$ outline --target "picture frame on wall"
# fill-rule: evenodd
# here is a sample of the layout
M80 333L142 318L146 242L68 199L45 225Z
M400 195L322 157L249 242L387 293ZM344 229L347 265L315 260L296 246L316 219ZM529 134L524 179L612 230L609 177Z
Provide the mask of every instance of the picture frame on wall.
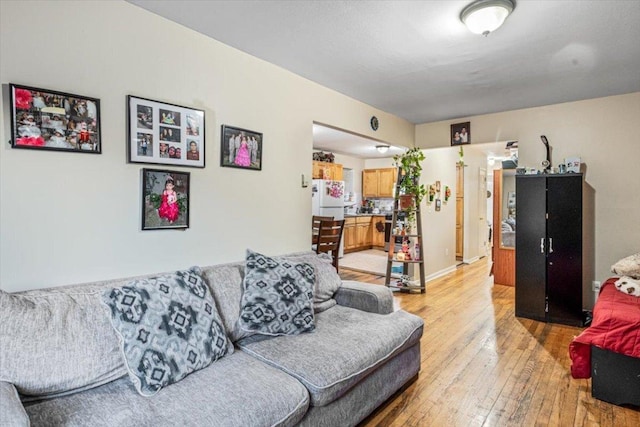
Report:
M205 168L205 115L203 110L166 103L129 95L127 99L128 113L128 137L127 162L132 163L142 163Z
M144 168L142 172L142 230L175 229L189 229L190 183L190 173L188 172Z
M38 88L9 83L11 103L11 148L17 148L101 154L102 148L100 130L100 99L46 89Z
M222 125L221 138L221 166L255 170L262 170L263 134L258 132L226 125Z
M471 135L470 122L462 122L464 123L451 124L451 146L462 145L471 143Z

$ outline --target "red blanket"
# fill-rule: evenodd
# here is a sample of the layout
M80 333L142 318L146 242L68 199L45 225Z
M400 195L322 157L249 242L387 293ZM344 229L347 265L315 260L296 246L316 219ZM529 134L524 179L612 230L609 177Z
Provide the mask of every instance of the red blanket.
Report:
M569 353L572 360L571 373L573 378L589 378L591 374L591 345L625 355L640 358L640 298L622 293L616 289L614 283L618 278L609 278L601 288L600 294L594 307L592 324L571 342L569 349Z

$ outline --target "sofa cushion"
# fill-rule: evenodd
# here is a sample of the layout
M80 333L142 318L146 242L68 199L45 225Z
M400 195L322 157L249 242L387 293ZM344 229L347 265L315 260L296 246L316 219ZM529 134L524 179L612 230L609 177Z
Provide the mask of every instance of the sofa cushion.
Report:
M233 343L242 338L253 334L253 332L244 331L240 328L239 317L242 295L243 291L242 276L244 269L244 262L204 267L202 270L203 276L209 285L228 336Z
M33 291L11 294L0 291L0 380L12 383L25 398L46 398L71 393L112 381L127 374L116 334L110 326L108 312L101 303L100 290L78 287L44 291Z
M296 425L304 415L308 407L309 397L306 388L296 380L282 372L238 351L188 376L181 381L164 388L150 399L139 395L126 377L95 389L58 399L38 402L25 407L33 425L74 427L87 426L97 427L106 426L133 427L182 426L287 426Z
M314 267L316 277L314 287L314 311L318 313L334 306L336 302L333 298L335 293L341 285L342 281L335 268L332 264L332 257L326 253L304 252L302 253L296 253L274 258L279 259L283 258L296 262L305 262L310 264Z
M245 268L245 262L236 262L232 263L202 267L203 276L209 284L227 333L232 342L254 334L254 332L242 330L239 324L240 305L243 292L243 280ZM336 305L334 295L342 282L331 263L328 254L318 254L308 251L273 257L277 260L285 259L297 263L305 262L314 266L316 279L314 286L314 312L323 311Z
M126 364L130 377L139 393L145 396L151 396L157 393L161 388L180 380L192 372L203 368L225 355L232 346L227 339L214 301L198 267L194 267L189 270L178 271L174 274L133 281L123 287L108 289L103 293L103 301L110 308L112 325L120 337Z
M315 276L313 267L307 263L295 263L285 259L277 260L252 251L247 249L244 283L244 290L241 301L240 322L241 329L267 335L294 335L314 330L313 293Z
M339 398L371 372L393 357L419 341L423 331L423 319L401 310L385 315L366 312L339 305L316 315L316 329L313 334L305 334L293 336L268 337L256 335L239 340L238 346L244 351L295 377L306 386L310 393L312 406L324 406Z

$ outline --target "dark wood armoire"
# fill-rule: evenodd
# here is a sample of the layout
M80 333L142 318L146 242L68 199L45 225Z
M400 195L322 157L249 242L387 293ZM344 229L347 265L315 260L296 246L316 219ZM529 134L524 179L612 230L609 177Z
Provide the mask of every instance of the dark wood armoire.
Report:
M516 316L549 322L580 326L584 323L582 304L582 223L583 174L561 174L557 175L516 175L516 204L517 208L516 245L516 302L515 307Z

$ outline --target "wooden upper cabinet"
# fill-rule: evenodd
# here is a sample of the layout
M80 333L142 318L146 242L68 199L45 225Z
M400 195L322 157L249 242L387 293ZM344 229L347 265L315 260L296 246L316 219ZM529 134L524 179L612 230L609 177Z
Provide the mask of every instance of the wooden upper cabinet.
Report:
M363 186L363 197L380 197L389 198L393 197L396 178L396 168L382 168L380 169L367 169L363 170L362 180Z
M396 168L386 168L384 169L379 169L378 180L378 191L379 197L385 197L390 198L394 196L394 189L396 178Z
M364 198L373 197L378 197L378 173L377 169L364 169L362 176L362 183L363 187L362 192Z
M343 166L340 164L324 162L316 161L312 161L313 167L312 175L314 179L326 179L339 181L343 180Z

